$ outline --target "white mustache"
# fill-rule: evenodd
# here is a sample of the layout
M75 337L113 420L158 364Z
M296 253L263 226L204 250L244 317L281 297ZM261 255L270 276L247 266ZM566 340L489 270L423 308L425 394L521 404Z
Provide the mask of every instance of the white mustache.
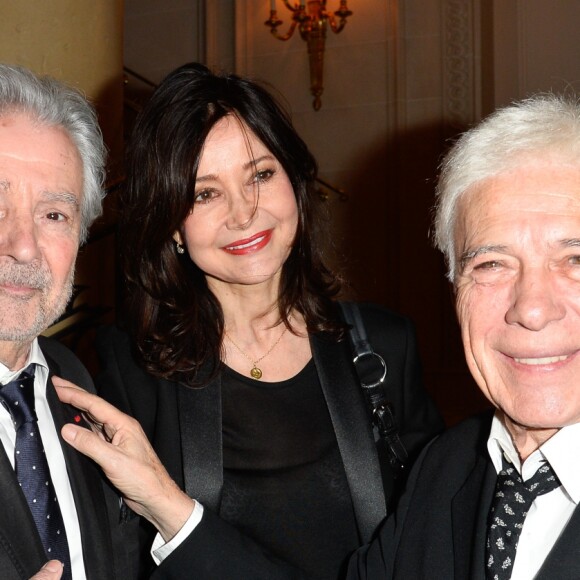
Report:
M38 263L31 263L29 264L6 264L0 265L0 284L8 285L21 286L37 289L44 289L50 286L51 280L50 274L45 267Z

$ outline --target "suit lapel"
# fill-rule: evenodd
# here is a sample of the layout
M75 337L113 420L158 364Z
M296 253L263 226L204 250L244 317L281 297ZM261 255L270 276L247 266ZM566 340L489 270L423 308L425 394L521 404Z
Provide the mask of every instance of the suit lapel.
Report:
M181 384L177 384L177 398L179 422L181 438L182 459L185 491L205 506L215 511L219 508L223 483L222 419L221 388L221 381L219 376L202 388L192 388Z
M329 341L319 336L311 336L310 340L314 360L331 418L345 470L360 535L363 542L369 542L378 525L386 516L386 507L383 484L371 427L371 421L354 368L351 362L352 357L347 340L338 343Z
M106 502L103 489L103 476L93 463L87 458L77 452L59 437L66 464L80 527L84 562L88 578L115 578L114 568L113 549L110 537L110 526L106 510ZM59 433L62 426L68 422L73 422L77 411L73 408L60 402L52 385L51 377L53 373L60 375L60 370L56 364L47 358L51 370L47 385L47 398L56 428Z
M493 465L485 455L479 453L473 468L466 479L464 484L452 501L452 527L454 551L455 575L456 579L470 578L474 580L485 580L485 546L487 531L487 518L495 483L497 477Z

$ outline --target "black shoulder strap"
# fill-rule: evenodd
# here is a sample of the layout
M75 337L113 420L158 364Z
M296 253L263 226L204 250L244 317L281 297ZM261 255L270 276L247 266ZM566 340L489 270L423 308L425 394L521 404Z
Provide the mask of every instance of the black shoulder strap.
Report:
M374 351L368 339L358 305L352 302L339 302L345 320L350 326L349 334L353 350L353 361L360 383L371 413L373 427L378 435L377 442L380 455L386 456L391 469L391 476L396 478L404 468L407 460L407 453L400 439L391 403L387 399L384 385L388 370L386 363L382 357Z

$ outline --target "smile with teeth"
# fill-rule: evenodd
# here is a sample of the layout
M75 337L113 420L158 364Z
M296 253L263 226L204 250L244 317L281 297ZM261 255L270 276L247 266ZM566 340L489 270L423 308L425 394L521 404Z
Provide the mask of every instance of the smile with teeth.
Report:
M258 244L265 239L266 235L267 234L264 234L248 242L237 245L230 246L226 246L227 251L228 250L238 250L248 248L254 245Z
M560 362L567 359L569 355L563 355L559 356L555 356L538 358L513 358L518 363L529 365L545 365Z
M273 230L269 229L257 233L249 238L238 240L229 245L222 247L223 250L230 254L237 255L243 255L255 252L262 249L264 247L270 242Z

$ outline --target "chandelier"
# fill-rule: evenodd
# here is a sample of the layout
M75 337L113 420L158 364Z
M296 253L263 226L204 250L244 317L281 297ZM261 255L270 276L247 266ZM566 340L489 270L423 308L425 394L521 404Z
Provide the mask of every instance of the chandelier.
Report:
M264 24L270 27L270 31L275 38L285 41L289 40L298 27L301 38L306 41L308 50L310 71L311 92L314 98L313 103L313 108L318 111L321 106L321 97L323 90L323 64L327 26L335 33L341 32L345 25L347 19L352 13L347 6L347 0L340 0L339 9L333 13L326 12L326 0L299 0L299 3L290 4L289 0L282 0L285 7L291 12L292 22L286 34L278 34L278 27L284 23L278 18L276 7L276 0L270 0L270 17Z

